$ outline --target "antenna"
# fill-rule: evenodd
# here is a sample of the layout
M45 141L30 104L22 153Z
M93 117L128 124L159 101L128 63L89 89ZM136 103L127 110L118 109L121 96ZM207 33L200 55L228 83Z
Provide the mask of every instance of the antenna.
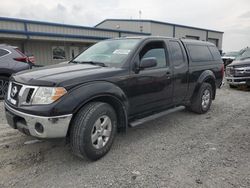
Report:
M142 12L143 11L139 10L139 19L141 19Z
M65 33L66 35L65 29L65 25L63 28L64 32L63 39L63 43L65 56L65 60L70 59L70 55L67 59L66 54L66 38ZM64 21L64 17L63 20L63 26L65 24Z

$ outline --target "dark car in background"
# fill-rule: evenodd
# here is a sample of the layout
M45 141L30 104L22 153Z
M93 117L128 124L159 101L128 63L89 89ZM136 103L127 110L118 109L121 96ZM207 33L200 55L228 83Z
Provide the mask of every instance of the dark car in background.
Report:
M240 55L236 57L236 58L231 64L227 66L226 71L226 79L228 83L231 88L242 85L249 86L250 86L250 48L246 47L248 48L242 49Z
M22 53L18 48L14 46L10 46L5 44L0 44L0 99L2 99L6 96L9 81L9 77L14 73L25 70L30 69L31 69L34 64L35 60L33 55L29 57Z

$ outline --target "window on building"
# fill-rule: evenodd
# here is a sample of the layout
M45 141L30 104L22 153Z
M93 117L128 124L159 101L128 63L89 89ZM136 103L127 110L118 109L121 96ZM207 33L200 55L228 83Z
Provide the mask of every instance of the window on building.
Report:
M148 58L153 57L157 59L157 68L166 67L166 59L165 46L163 42L151 42L147 44L146 44L142 50L141 51L139 55L140 61L144 58Z
M201 37L197 36L186 35L186 37L187 39L200 40L200 38Z
M213 60L213 59L212 55L208 48L208 46L200 45L188 45L188 50L190 54L191 59L193 62L202 61L209 61Z
M55 60L62 60L66 59L66 55L65 51L64 46L53 46L52 49L52 59Z
M8 50L0 49L0 57L1 57L8 54L10 52L6 51Z

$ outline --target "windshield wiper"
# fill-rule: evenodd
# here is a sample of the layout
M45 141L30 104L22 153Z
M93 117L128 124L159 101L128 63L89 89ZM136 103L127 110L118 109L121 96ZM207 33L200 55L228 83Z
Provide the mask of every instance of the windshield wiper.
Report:
M104 64L106 63L91 61L70 61L69 63L83 64L87 64L96 65L104 67L106 67L108 66Z
M72 60L67 63L72 63L76 64L80 62Z

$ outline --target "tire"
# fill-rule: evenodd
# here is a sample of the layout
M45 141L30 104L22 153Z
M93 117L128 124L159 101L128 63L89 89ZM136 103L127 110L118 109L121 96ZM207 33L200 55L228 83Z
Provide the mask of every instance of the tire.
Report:
M199 114L203 114L207 112L209 110L212 103L212 97L213 93L212 86L208 83L202 83L201 87L200 87L198 92L196 96L195 96L191 102L191 104L187 109L194 112Z
M237 86L229 84L229 87L232 88L237 88Z
M4 99L7 94L8 88L9 78L4 76L0 76L0 100Z
M76 115L72 123L73 123L70 132L70 143L73 154L81 158L85 158L86 157L91 160L97 160L104 156L110 149L114 140L117 128L117 117L115 112L113 108L109 104L101 102L91 102L83 107Z

